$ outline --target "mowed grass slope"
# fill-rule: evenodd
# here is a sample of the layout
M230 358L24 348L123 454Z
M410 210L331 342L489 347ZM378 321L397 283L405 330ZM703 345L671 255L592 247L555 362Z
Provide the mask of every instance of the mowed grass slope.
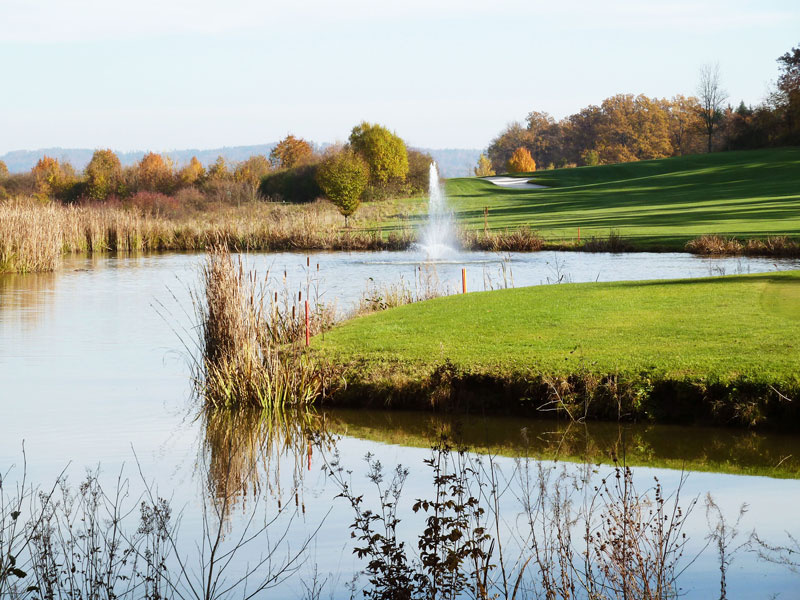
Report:
M481 229L484 224L484 207L489 206L489 228L495 230L530 226L552 242L574 240L580 226L582 240L592 236L605 237L615 229L625 240L641 248L682 249L689 240L705 234L717 234L745 239L777 235L800 236L800 147L763 150L716 153L604 166L554 170L529 174L530 179L553 186L547 189L518 190L502 188L479 178L462 178L447 180L447 192L457 219L466 228Z
M475 372L569 375L586 371L599 374L620 373L658 379L720 381L751 380L796 388L800 379L800 271L701 279L557 285L474 293L422 302L348 321L314 342L317 348L342 365L355 361L366 378L370 370L428 374L431 368L450 360L458 369Z

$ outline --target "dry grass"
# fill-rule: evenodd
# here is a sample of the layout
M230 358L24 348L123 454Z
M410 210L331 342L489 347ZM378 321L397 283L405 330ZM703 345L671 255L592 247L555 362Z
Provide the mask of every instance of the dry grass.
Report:
M722 236L714 235L705 235L690 241L686 245L686 250L694 254L713 255L739 254L742 250L742 244L734 238L726 238Z
M696 254L707 255L737 255L742 254L750 256L793 257L800 256L800 243L785 236L773 236L762 239L752 239L742 242L734 238L727 238L716 235L705 235L688 242L685 250Z
M376 203L361 210L351 229L344 229L341 215L329 203L321 201L305 205L257 202L234 206L220 205L201 212L191 212L171 218L138 210L106 205L67 206L58 204L43 204L31 199L15 199L0 203L0 272L54 271L62 254L80 252L132 252L170 250L203 250L216 243L235 250L403 250L414 240L409 228L385 234L369 226L396 215L389 214L394 207L386 203Z
M218 408L249 406L272 411L306 407L324 394L332 375L332 368L309 355L304 349L305 319L299 297L295 303L293 294L284 293L282 307L269 287L270 277L269 272L263 281L256 280L255 274L244 270L241 260L236 265L224 245L211 246L202 274L204 286L204 298L195 298L195 307L200 327L199 349L202 357L196 364L196 381L200 395L208 406ZM320 306L309 315L311 332L318 332L332 326L332 312Z
M465 248L472 250L503 252L518 251L525 252L538 251L544 249L545 241L537 232L532 230L527 225L517 229L507 229L501 232L483 231L466 231L462 233L462 243Z

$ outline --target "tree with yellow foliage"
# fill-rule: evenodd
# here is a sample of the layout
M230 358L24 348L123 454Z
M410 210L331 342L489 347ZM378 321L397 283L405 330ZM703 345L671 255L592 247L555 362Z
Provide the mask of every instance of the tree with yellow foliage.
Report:
M205 170L201 162L197 158L196 156L193 156L189 163L179 171L178 175L181 185L185 187L197 184L205 175Z
M54 198L62 200L71 200L75 191L77 180L74 169L69 163L60 164L57 159L44 155L31 170L34 179L36 195L41 198Z
M205 178L210 181L225 180L230 178L230 174L225 159L220 155L209 167Z
M519 147L513 153L507 164L507 171L510 173L517 173L532 172L536 170L536 164L529 151L523 147Z
M111 194L120 194L124 191L122 181L122 167L119 159L115 153L109 149L96 150L84 171L86 179L86 195L93 200L106 200Z
M485 154L481 153L478 160L477 166L473 170L475 176L479 177L483 177L495 175L495 171L492 167L492 162Z

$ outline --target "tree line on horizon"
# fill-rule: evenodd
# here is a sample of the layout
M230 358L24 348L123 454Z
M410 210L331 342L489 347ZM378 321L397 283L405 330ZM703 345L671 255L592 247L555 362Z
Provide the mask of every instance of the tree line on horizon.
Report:
M118 204L153 213L169 214L191 209L201 209L210 203L232 204L260 200L276 200L296 203L309 202L323 196L334 202L345 217L353 213L362 199L371 200L427 193L428 169L433 159L426 153L408 148L402 139L384 126L363 122L353 128L347 143L330 146L319 152L307 140L289 135L278 143L268 155L254 155L236 164L228 164L222 156L206 167L195 157L179 168L169 156L148 152L135 165L124 167L116 153L109 149L97 149L81 173L68 162L44 155L28 173L10 173L4 163L0 160L0 200L17 196L32 196L44 202Z
M524 122L512 122L491 142L485 154L481 154L474 172L479 177L501 172L530 172L538 168L558 168L619 163L717 151L753 149L775 146L800 144L800 44L777 59L780 71L775 87L765 100L756 106L747 106L742 100L736 108L729 104L716 65L706 65L701 70L696 96L677 95L671 98L650 98L645 95L617 94L558 121L546 112L531 111Z

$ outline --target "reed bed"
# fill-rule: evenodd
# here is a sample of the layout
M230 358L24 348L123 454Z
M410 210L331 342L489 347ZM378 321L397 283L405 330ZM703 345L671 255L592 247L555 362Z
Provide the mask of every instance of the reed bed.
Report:
M708 255L736 255L782 257L800 257L800 243L785 236L770 236L764 239L751 239L744 242L732 237L728 238L716 235L705 235L690 241L686 244L686 250L695 254Z
M254 272L246 272L240 259L236 263L224 245L216 245L209 248L207 261L202 271L203 297L195 296L195 308L200 326L200 357L195 364L197 388L207 405L216 408L249 406L267 410L279 410L308 407L324 394L333 374L333 369L307 353L304 346L305 318L301 296L295 299L294 294L273 292L269 272L263 280L258 280ZM318 304L309 315L310 333L318 333L333 324L333 310Z
M329 203L320 201L306 205L254 202L239 206L218 206L172 218L116 205L79 205L43 204L32 199L18 198L0 203L0 272L27 272L56 270L61 255L72 253L167 251L202 251L217 243L233 250L283 251L288 250L404 250L414 241L411 229L397 229L384 235L380 230L367 228L369 224L386 218L387 206L377 204L362 211L351 229L342 228L342 218Z
M517 229L507 229L501 232L483 231L466 231L461 234L463 247L473 250L504 252L514 251L527 252L539 251L545 248L546 242L538 233L526 225Z

